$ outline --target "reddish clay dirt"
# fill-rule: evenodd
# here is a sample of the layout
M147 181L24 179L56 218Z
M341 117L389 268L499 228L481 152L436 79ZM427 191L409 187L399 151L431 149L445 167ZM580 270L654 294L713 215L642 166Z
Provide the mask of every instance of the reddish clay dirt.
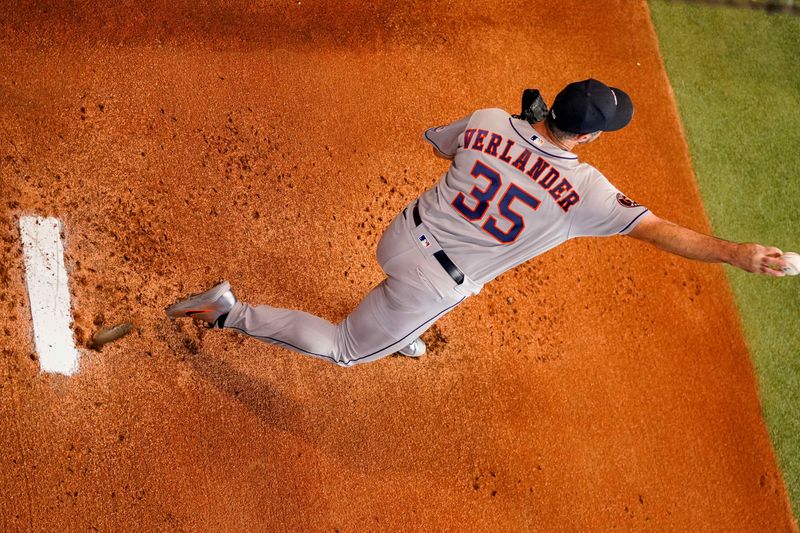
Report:
M164 318L163 309L173 300L223 277L232 281L241 299L299 308L339 321L381 277L373 255L377 239L392 217L445 170L421 139L423 129L489 105L516 111L522 88L537 85L549 99L568 81L593 76L627 88L638 106L632 125L581 152L633 198L674 221L708 230L645 3L616 0L590 10L582 0L537 2L535 7L509 3L380 2L369 9L342 2L193 2L74 1L70 2L7 2L0 12L0 83L1 307L4 313L0 386L0 531L388 531L792 531L793 520L760 411L752 367L722 268L672 257L625 238L574 241L503 276L427 333L430 354L420 360L395 357L347 370L226 332L209 332ZM82 346L81 372L70 378L40 374L32 339L17 225L20 214L57 215L64 223L77 337ZM133 319L136 332L97 353L85 347L96 327Z

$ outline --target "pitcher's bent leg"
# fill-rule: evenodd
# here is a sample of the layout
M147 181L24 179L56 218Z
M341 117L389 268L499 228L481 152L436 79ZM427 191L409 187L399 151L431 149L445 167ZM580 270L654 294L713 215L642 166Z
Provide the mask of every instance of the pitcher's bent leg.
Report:
M338 327L337 347L348 356L349 361L346 366L373 361L394 353L412 342L429 328L441 317L463 301L464 297L445 299L427 288L411 285L390 276L371 291L358 306Z

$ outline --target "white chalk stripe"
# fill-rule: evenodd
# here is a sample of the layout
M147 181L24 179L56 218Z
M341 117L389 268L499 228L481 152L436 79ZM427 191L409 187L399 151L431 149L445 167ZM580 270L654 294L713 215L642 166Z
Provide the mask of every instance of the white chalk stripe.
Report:
M63 245L61 239L61 225L59 219L34 216L25 216L20 218L20 234L23 245L25 268L25 276L33 323L34 340L42 371L70 375L77 371L79 354L75 346L71 326L72 321L67 273L64 262Z

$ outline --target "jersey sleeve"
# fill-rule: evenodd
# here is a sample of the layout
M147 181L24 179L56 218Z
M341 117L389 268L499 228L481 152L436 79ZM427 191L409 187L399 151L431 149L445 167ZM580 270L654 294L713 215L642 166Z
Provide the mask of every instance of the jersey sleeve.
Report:
M573 220L569 230L568 238L584 236L608 236L629 233L643 219L650 213L649 209L628 198L604 177L598 173L598 177L589 190L585 192L583 197L573 213Z
M470 115L447 125L430 128L424 132L424 139L434 147L441 153L450 157L454 156L460 145L461 140L472 115Z

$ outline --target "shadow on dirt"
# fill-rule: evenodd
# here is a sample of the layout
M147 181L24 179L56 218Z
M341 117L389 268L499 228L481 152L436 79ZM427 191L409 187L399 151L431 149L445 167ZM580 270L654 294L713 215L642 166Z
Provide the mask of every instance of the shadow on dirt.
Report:
M305 440L313 437L306 434L303 430L307 425L304 419L302 407L266 382L237 370L229 363L212 355L202 352L186 359L195 373L231 398L240 403L262 420L276 429L296 434Z
M402 4L390 1L361 2L350 0L331 2L316 0L246 3L235 6L228 3L185 0L124 3L107 0L78 0L65 3L14 2L0 8L0 16L8 32L5 38L17 42L34 44L134 46L149 45L199 45L222 49L247 49L255 47L320 46L331 49L380 44L409 32L424 38L426 34L420 27L428 22L426 17L408 20L408 12L400 16Z
M414 472L424 468L435 470L443 468L442 456L458 448L471 455L468 450L492 448L482 437L483 425L456 420L431 432L431 421L408 401L412 392L397 383L390 387L384 387L377 383L358 396L350 394L352 382L342 374L342 381L318 385L327 390L319 390L315 400L305 403L288 396L272 383L241 371L203 346L205 330L165 319L159 328L159 337L167 342L172 353L191 368L196 375L244 407L269 426L297 437L316 449L353 469L369 475L391 471ZM415 401L433 405L437 404L437 398L425 398L426 391L415 391ZM418 435L427 432L428 437L421 444Z

